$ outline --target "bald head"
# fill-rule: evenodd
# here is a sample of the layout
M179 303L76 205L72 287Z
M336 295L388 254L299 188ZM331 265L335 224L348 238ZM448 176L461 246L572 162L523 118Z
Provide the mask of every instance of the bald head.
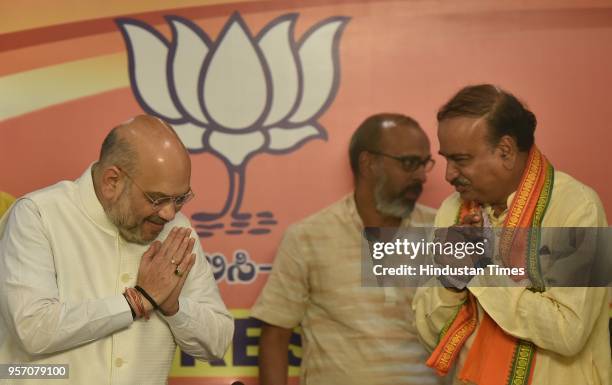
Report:
M362 152L373 150L380 150L381 142L384 138L388 136L387 140L391 141L395 138L392 134L399 130L412 129L422 132L420 125L412 118L401 114L393 113L379 113L371 116L361 123L353 135L349 147L349 158L352 171L355 179L359 179L359 157Z
M99 162L91 168L96 195L108 217L125 240L141 244L148 244L160 234L165 224L173 220L185 201L185 197L193 196L190 185L191 168L189 155L183 144L170 126L156 117L140 115L112 129L102 144ZM165 203L157 204L160 200Z
M171 127L159 118L147 115L140 115L113 128L104 140L101 149L99 163L102 167L116 165L132 175L136 175L143 171L144 167L158 168L172 166L190 168L189 156L184 146L177 135Z

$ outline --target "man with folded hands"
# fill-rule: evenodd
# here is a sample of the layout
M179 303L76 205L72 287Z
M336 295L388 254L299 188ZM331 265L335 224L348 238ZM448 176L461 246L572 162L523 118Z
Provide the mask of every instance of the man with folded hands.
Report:
M65 364L69 366L68 379L53 381L59 384L166 384L177 344L184 352L201 359L208 360L222 357L232 339L233 321L219 295L211 269L189 222L179 211L193 196L190 186L191 159L172 127L157 118L144 115L135 118L113 129L104 140L99 159L75 181L64 181L26 195L18 200L0 224L0 362L14 364ZM39 384L41 379L19 379L21 384Z

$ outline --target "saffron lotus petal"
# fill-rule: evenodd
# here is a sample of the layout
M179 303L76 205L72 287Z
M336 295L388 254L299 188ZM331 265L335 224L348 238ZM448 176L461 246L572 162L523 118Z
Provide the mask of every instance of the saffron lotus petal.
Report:
M282 151L292 149L307 140L323 136L316 127L308 125L302 127L289 129L280 127L269 129L270 141L268 145L268 148L273 151Z
M253 40L246 30L241 18L237 16L232 18L218 39L215 48L209 53L210 61L205 75L203 92L204 107L215 124L226 129L240 131L254 126L262 116L267 105L268 89L266 76L257 47L253 44Z
M173 33L173 45L171 51L171 78L178 103L182 106L186 113L198 122L204 125L208 125L208 121L204 115L199 100L198 85L200 81L203 63L209 52L209 40L202 30L187 20L176 17L168 18L171 25Z
M256 131L251 133L241 134L231 134L220 132L212 132L208 140L209 147L229 161L231 165L238 167L246 160L249 155L257 151L263 147L265 143L265 136L260 132Z
M315 118L326 109L326 105L334 98L338 83L337 72L338 60L338 48L336 43L347 20L346 18L335 18L330 21L324 22L310 29L304 36L299 49L299 59L301 64L303 83L303 89L299 107L289 120L293 123L302 123Z
M263 31L258 42L266 62L270 70L272 87L272 92L273 98L270 111L263 124L265 126L274 126L282 120L286 118L296 104L299 90L299 77L297 59L297 55L292 37L295 23L296 15L289 15L278 18L278 25L275 20L268 25L272 27Z
M124 33L128 46L131 73L132 87L139 96L145 109L149 112L154 113L170 121L182 119L182 115L175 106L170 95L167 76L166 60L168 53L168 45L160 34L153 32L139 22L129 20L117 21Z
M204 149L203 140L203 136L206 131L206 129L195 125L191 123L184 123L180 124L174 124L173 127L181 140L187 149L193 152L201 151Z

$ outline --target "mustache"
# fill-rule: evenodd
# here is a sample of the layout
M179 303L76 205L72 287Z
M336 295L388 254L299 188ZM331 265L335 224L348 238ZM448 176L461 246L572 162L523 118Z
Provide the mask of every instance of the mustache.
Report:
M456 186L467 186L471 184L471 182L467 179L463 177L457 177L450 182L451 185Z
M160 225L165 225L168 221L156 215L153 215L146 218L145 218L146 220L154 223Z

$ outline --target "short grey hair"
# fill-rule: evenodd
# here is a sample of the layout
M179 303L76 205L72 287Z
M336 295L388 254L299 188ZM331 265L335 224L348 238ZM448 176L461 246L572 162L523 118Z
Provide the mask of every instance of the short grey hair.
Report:
M359 157L362 152L367 151L380 151L379 147L381 137L382 129L391 126L408 126L422 129L416 120L408 116L396 113L380 113L371 116L364 120L351 137L349 148L349 159L354 178L358 180L359 174Z

